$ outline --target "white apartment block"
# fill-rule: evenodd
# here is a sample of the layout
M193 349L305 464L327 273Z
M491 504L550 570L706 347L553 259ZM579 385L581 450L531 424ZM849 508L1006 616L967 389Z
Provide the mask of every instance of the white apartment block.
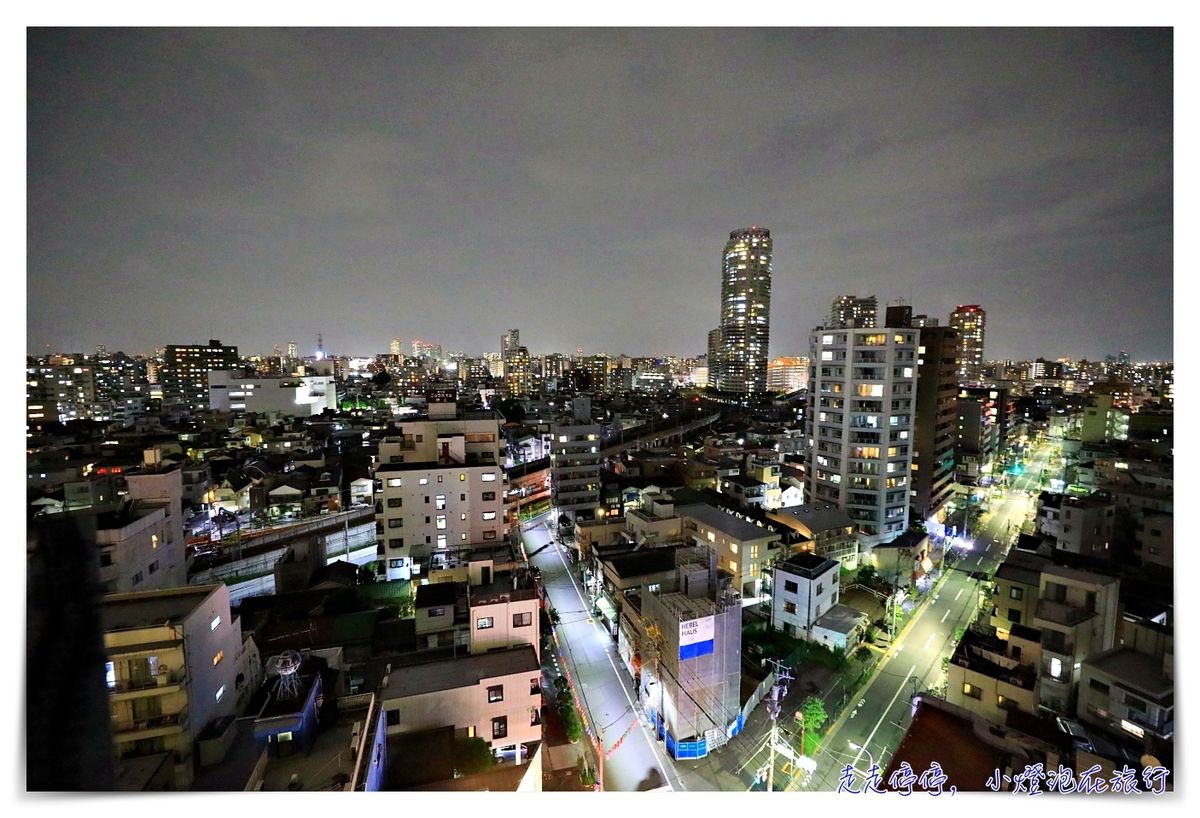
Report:
M762 594L762 567L777 555L779 534L728 511L704 503L675 507L674 512L682 521L682 534L713 550L717 558L717 567L733 574L733 587L741 596L743 605L753 604Z
M181 539L172 542L169 537L170 526L166 514L167 509L160 505L149 505L142 501L126 501L118 506L96 514L96 541L99 552L100 578L104 594L123 593L185 587L187 583L187 570L184 546Z
M292 376L247 378L239 376L239 372L227 370L213 370L208 373L208 391L210 408L215 411L264 413L273 412L305 417L319 415L326 409L337 410L336 382L332 376L321 375L296 377Z
M239 622L230 615L229 591L224 584L168 590L103 596L99 605L108 661L106 669L115 746L121 759L171 752L174 756L176 789L189 789L193 775L193 748L197 736L216 718L240 713L261 680L261 659L252 638L243 639Z
M492 412L467 413L465 417L454 414L454 404L430 399L430 420L402 424L399 434L385 439L379 446L379 462L375 471L375 493L377 533L388 580L428 576L432 557L474 544L491 545L505 539L508 529L505 508L507 476L502 467L507 451L503 449L498 420Z
M812 363L809 389L810 407L806 425L810 446L806 496L807 503L834 503L848 512L866 548L891 540L907 528L912 457L912 435L915 406L917 328L890 328L818 327L810 338Z
M800 553L778 562L773 570L771 614L771 623L773 627L799 639L811 640L813 625L838 603L840 594L840 562L836 559L808 553Z

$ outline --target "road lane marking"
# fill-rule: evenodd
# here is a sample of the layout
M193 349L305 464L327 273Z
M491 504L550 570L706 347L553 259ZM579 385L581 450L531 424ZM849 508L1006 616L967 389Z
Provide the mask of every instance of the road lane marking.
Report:
M932 633L923 649L928 650L932 642L936 635L936 633Z
M950 612L948 608L940 621L940 623L944 623Z
M955 597L955 601L957 601L959 597L962 594L963 590L961 587Z
M879 720L866 739L861 745L862 748L851 762L852 766L856 766L863 753L892 707L900 694L906 688L906 682L902 682L899 686L892 699L881 715ZM905 675L905 680L912 675L916 667L915 662L910 669Z

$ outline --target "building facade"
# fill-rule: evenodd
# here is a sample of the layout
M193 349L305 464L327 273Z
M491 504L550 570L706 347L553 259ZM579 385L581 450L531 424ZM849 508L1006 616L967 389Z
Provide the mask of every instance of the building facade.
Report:
M847 510L865 547L891 540L907 528L912 457L912 431L917 378L917 330L910 328L860 329L844 327L817 328L810 338L812 364L809 389L810 407L805 427L810 439L806 485L807 503L833 503Z
M878 312L877 299L874 295L863 298L851 295L844 295L835 298L831 305L830 316L829 320L831 325L843 324L856 327L876 327L878 322L877 314Z
M977 305L960 305L950 316L949 325L959 332L959 364L958 377L960 386L983 386L981 379L984 360L984 347L986 323L986 312Z
M957 413L958 353L957 331L951 327L926 326L919 329L917 399L915 404L914 447L911 498L913 516L922 521L933 518L953 495Z
M166 347L164 361L158 375L162 390L164 408L181 409L194 412L209 409L209 372L215 370L232 370L238 367L238 348L234 346L223 346L219 340L213 339L207 346L197 345L170 345Z
M721 351L715 369L715 382L711 373L710 380L718 390L737 393L761 393L767 390L767 368L769 341L769 320L773 246L769 230L754 227L732 232L722 257L721 313L720 332ZM710 361L710 374L715 363Z

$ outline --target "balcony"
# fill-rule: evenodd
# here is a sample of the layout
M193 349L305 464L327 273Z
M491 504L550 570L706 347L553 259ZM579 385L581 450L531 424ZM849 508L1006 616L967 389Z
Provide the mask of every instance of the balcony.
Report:
M114 700L121 700L179 692L181 685L186 677L186 673L184 669L177 670L148 677L117 679L115 684L109 686L110 697Z
M114 734L119 740L125 741L147 739L182 732L188 726L188 716L186 712L171 714L166 714L138 720L124 720L112 719L112 726Z
M1092 617L1096 614L1086 608L1043 598L1038 600L1035 612L1035 618L1063 626L1071 627Z

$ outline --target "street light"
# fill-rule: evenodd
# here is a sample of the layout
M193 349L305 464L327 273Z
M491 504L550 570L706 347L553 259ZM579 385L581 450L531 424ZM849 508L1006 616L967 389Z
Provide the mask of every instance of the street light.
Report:
M849 746L853 749L858 750L861 752L866 752L870 758L872 767L876 769L878 765L876 764L872 754L865 746L860 746L852 741L848 741Z

